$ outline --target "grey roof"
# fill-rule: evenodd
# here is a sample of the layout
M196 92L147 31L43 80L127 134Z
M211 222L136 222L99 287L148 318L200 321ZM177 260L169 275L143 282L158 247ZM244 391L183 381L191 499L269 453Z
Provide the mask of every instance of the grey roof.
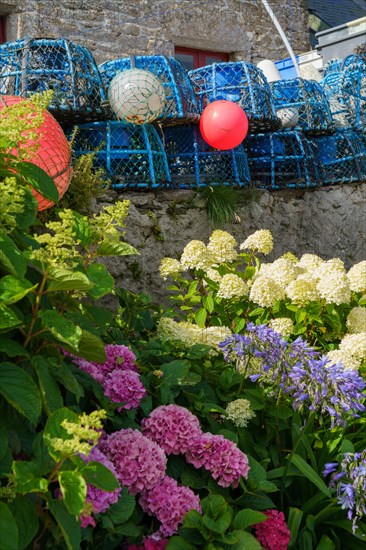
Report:
M362 17L366 16L366 0L308 0L308 9L330 27L338 26Z

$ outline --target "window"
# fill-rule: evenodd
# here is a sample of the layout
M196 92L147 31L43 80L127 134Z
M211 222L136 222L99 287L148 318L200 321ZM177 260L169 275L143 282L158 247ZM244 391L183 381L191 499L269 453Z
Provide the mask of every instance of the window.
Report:
M175 58L181 62L187 71L194 69L217 62L225 62L229 61L229 53L208 51L188 48L180 47L175 47Z
M7 19L3 16L0 16L0 43L2 43L6 42L6 30L5 19Z

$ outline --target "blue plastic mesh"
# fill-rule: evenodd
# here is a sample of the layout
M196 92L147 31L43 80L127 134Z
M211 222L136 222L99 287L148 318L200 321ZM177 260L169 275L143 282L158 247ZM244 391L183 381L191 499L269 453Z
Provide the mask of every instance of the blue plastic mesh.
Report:
M297 78L289 80L280 80L271 83L271 87L274 103L276 110L288 107L297 107L299 114L298 128L308 134L320 134L334 132L334 125L329 105L325 94L320 85L315 80L305 80L301 78Z
M183 188L191 188L209 185L221 185L242 186L250 184L250 176L246 154L242 145L231 150L221 151L213 148L203 140L198 126L176 126L164 128L164 141L173 185Z
M366 56L350 55L345 59L342 67L343 77L342 89L344 101L348 106L351 112L353 127L366 133Z
M319 175L312 148L309 142L301 133L294 131L286 131L282 132L270 133L249 136L243 142L248 155L252 183L255 187L271 189L300 188L311 188L319 185Z
M334 135L328 136L320 136L312 139L312 142L319 168L322 182L325 185L354 182L359 181L365 181L366 177L366 146L362 141L359 135L354 130L346 130L342 131L337 131Z
M334 71L328 73L319 83L323 89L328 101L334 123L336 128L341 129L351 128L353 123L353 118L349 108L344 99L343 89L344 73L341 71Z
M75 121L100 120L106 118L110 114L104 85L95 62L90 52L85 48L65 39L34 39L26 38L14 42L10 42L0 45L0 94L23 96L28 97L35 93L51 89L55 92L49 109L58 121L68 123Z
M170 185L170 176L165 152L160 138L156 129L150 124L140 125L127 124L117 121L106 121L79 125L74 144L74 155L79 156L97 150L95 161L95 167L102 167L105 171L106 177L111 179L113 187L119 189L140 189L166 187Z
M152 73L160 79L164 87L166 98L166 105L162 113L157 119L165 125L188 122L193 122L199 119L199 113L197 101L189 78L182 64L174 58L161 55L154 56L136 56L108 61L103 63L99 68L106 87L107 89L112 79L119 73L130 69L134 66L139 69L143 69Z
M194 88L199 100L199 106L201 111L210 103L217 100L228 100L239 104L247 114L249 121L249 133L269 131L279 129L282 123L276 116L269 85L262 71L253 65L243 62L228 62L226 63L217 63L193 70L188 73L193 83Z

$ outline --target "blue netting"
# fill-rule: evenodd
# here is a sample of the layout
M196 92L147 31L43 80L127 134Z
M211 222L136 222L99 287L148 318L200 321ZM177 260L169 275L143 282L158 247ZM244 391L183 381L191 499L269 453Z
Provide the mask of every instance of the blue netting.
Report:
M250 177L246 153L242 145L231 150L221 151L213 148L204 141L199 130L198 126L177 126L164 128L164 141L173 185L182 188L191 188L209 185L221 185L242 186L250 184Z
M349 108L345 101L343 91L344 73L341 71L334 71L328 73L319 83L323 89L328 101L335 127L341 129L351 128L353 123L353 118Z
M342 68L343 75L342 90L344 100L351 112L353 127L361 131L366 132L366 56L350 55L344 61Z
M296 79L275 81L271 83L271 87L274 103L276 110L289 107L297 107L299 114L299 119L298 126L304 133L315 134L329 133L334 131L334 125L329 105L324 92L319 84L313 80L305 80L301 78L294 78Z
M164 125L197 121L200 117L196 98L189 78L182 64L174 58L161 55L154 56L136 56L108 61L103 63L99 68L107 89L112 79L119 73L130 69L134 66L139 69L143 69L152 73L160 79L164 87L166 98L166 105L162 113L158 118Z
M95 62L90 52L85 48L65 39L34 39L26 38L17 41L0 45L0 94L13 95L28 97L35 93L51 89L55 92L49 110L59 122L69 123L75 121L97 120L106 118L109 113L109 108L104 85Z
M276 116L269 85L262 71L253 65L243 62L228 62L226 63L217 63L193 70L188 73L193 83L196 94L199 99L199 106L201 111L210 103L217 100L228 100L239 104L247 114L249 121L249 133L277 130L281 125L280 121Z
M165 187L170 185L170 176L165 152L157 131L153 126L148 124L142 125L127 124L116 121L106 121L79 125L74 144L74 155L79 156L97 150L95 161L95 167L102 167L105 171L106 177L111 179L113 187L119 189L141 189Z
M333 72L337 72L341 70L343 62L343 58L333 58L326 63L323 69L323 75L324 77Z
M300 188L311 188L319 185L319 175L312 148L309 142L301 133L294 131L285 131L281 132L261 134L250 136L243 142L248 155L252 183L255 187L271 189Z
M361 181L365 181L366 177L366 147L357 132L350 130L338 131L334 134L330 136L320 136L312 139L312 143L314 148L320 172L322 184L326 185Z

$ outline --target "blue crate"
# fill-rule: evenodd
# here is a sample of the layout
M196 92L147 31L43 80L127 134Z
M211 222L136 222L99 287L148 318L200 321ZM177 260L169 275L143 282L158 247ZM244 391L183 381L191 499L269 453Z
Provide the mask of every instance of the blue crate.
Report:
M325 93L319 84L313 80L305 80L301 78L297 78L290 80L284 80L272 82L271 87L274 105L277 110L289 107L297 107L299 114L298 130L299 129L308 134L320 134L333 132L335 128L330 109Z
M366 181L366 147L358 133L353 130L340 130L330 136L319 136L312 139L312 142L323 185L341 184L362 181Z
M280 128L281 122L276 116L269 85L262 71L256 66L241 61L237 62L215 63L188 72L199 100L199 107L201 111L209 104L217 100L228 100L236 103L241 106L248 116L250 133L274 130Z
M230 150L221 151L213 148L203 139L198 126L182 126L168 127L164 129L164 141L173 185L182 188L193 188L205 186L226 185L238 187L250 185L250 176L246 154L242 145Z
M182 64L174 58L161 55L149 56L133 56L104 62L99 68L106 87L107 89L110 83L117 73L126 71L134 67L151 72L159 78L163 85L166 97L166 105L161 115L156 119L164 125L181 124L188 122L194 122L199 120L200 114L198 108L197 100L190 81L186 71Z
M293 63L293 61L290 57L285 59L281 60L275 62L275 64L280 73L282 79L285 80L289 80L297 77L297 73ZM299 62L299 56L295 56L297 62Z
M77 125L78 130L74 142L74 153L77 157L97 150L95 158L95 166L104 170L106 178L111 179L112 187L116 189L153 189L170 186L170 175L166 155L160 138L156 129L151 124L136 125L115 121L104 121Z
M282 132L260 134L247 137L243 143L248 155L249 166L251 174L251 179L253 187L275 190L290 188L311 188L319 186L320 182L318 170L313 150L307 139L299 132L286 130Z
M52 89L54 93L49 109L56 119L61 123L69 124L73 122L105 119L110 113L104 85L95 62L90 52L85 48L66 39L35 39L26 38L13 42L9 42L0 45L0 94L29 97L33 94Z
M345 58L342 67L343 78L342 83L342 96L351 113L353 127L362 132L366 133L366 56L352 54Z

